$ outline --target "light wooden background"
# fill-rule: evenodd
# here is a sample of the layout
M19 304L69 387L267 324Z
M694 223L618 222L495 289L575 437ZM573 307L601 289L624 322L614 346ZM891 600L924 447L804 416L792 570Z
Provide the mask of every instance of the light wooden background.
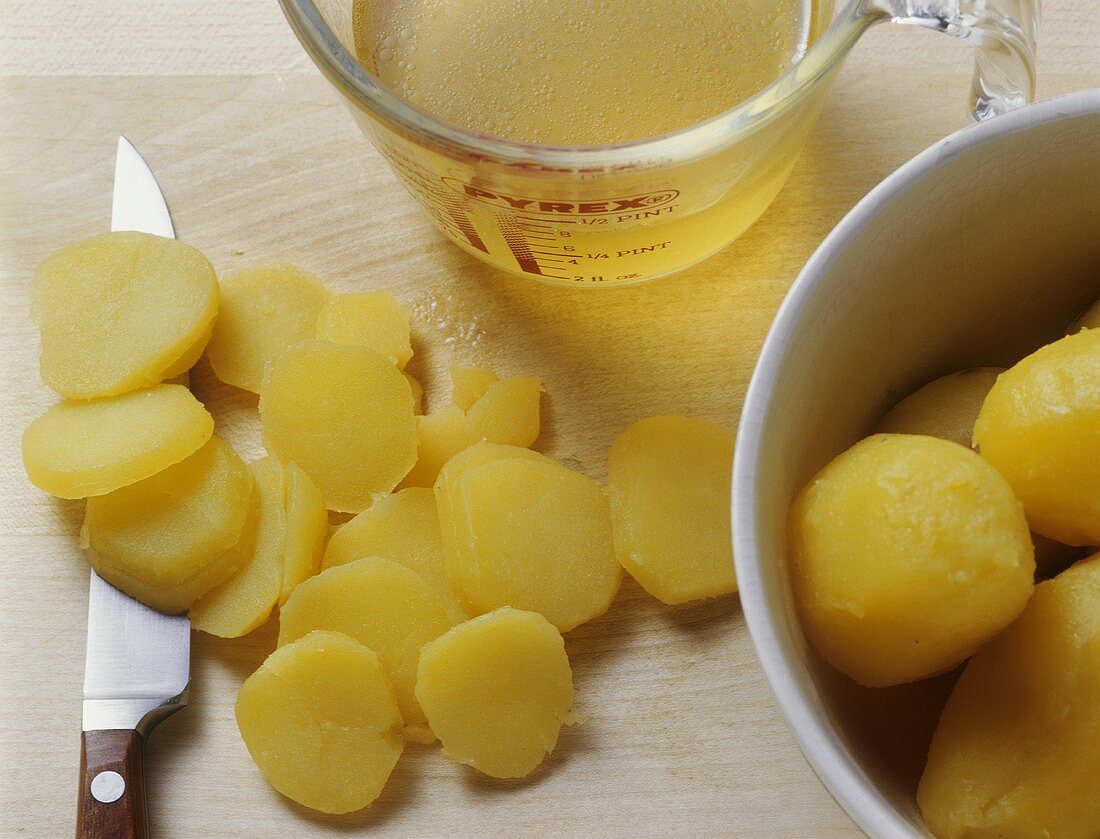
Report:
M877 29L858 45L787 188L757 226L720 255L680 275L633 289L585 291L541 287L495 273L443 241L400 189L297 45L273 0L150 2L146 0L9 0L0 7L0 393L3 399L0 481L0 835L52 838L70 835L74 821L85 615L86 570L75 544L79 505L50 500L28 486L20 465L19 434L30 419L55 399L36 378L36 336L27 319L27 285L35 263L53 246L107 229L115 136L126 133L149 159L168 197L180 236L203 250L223 272L262 258L294 259L340 288L387 287L416 310L417 372L436 400L447 397L440 374L451 358L542 376L548 388L546 432L538 447L603 480L608 446L618 430L639 417L665 412L694 413L734 425L757 350L779 301L801 264L836 221L881 178L937 138L964 125L971 56L965 46L925 33ZM450 765L434 748L411 746L378 804L361 814L340 818L315 816L281 799L262 782L240 741L231 715L236 687L274 645L275 625L235 643L194 637L192 706L156 731L148 754L152 824L157 837L386 836L846 837L858 832L823 790L787 733L758 669L735 597L679 610L663 608L628 581L609 615L569 635L584 726L567 729L546 768L524 784L491 782ZM1047 0L1040 66L1042 98L1100 84L1100 11L1093 0ZM215 384L200 367L196 387L218 417L219 430L246 453L255 452L254 400Z

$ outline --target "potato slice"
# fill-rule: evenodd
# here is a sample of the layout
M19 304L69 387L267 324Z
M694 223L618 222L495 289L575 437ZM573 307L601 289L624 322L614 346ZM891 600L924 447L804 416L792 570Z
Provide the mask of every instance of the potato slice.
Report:
M729 430L703 419L669 416L642 419L625 429L612 445L609 467L609 488L616 553L620 563L646 591L669 605L736 592L730 525L730 491L734 435Z
M622 572L613 550L609 504L603 490L589 479L546 457L523 448L480 443L454 458L442 471L436 489L448 575L460 588L471 613L487 612L506 605L540 613L563 632L606 612L619 587Z
M376 654L351 638L336 632L316 631L275 651L241 686L234 711L244 744L266 780L280 793L306 807L330 814L346 813L366 807L378 797L403 750L402 722L392 687Z
M974 430L974 441L984 458L1004 475L1023 505L1032 530L1063 543L1082 546L1100 544L1100 457L1097 446L1100 439L1100 329L1087 329L1040 348L1000 376L984 402Z
M814 648L833 666L864 686L885 687L931 676L955 667L1012 622L1023 609L1033 588L1034 562L1024 513L1004 478L972 450L951 442L925 436L878 434L863 440L833 460L803 489L792 508L789 525L793 584L805 631Z
M285 514L286 538L281 592L279 596L279 605L285 603L295 587L319 571L328 530L328 517L321 492L304 471L296 463L290 462L285 466Z
M400 369L404 368L413 355L410 339L410 325L408 309L387 292L358 292L338 294L330 298L319 314L316 335L318 339L333 343L365 347L386 358Z
M571 671L561 635L545 618L535 613L504 608L463 623L422 648L415 692L447 756L496 778L522 778L534 770L555 747L561 726L572 723L573 684Z
M268 618L281 593L286 542L285 480L283 466L270 456L249 464L256 488L254 503L257 507L257 529L251 554L236 573L197 600L190 609L191 627L217 636L231 638L243 636L264 623Z
M321 490L328 508L341 512L359 512L370 505L372 494L390 492L412 467L416 456L416 419L413 413L411 390L400 372L382 357L366 349L308 340L286 351L270 369L262 389L259 406L265 447L282 460L296 462Z
M100 562L95 566L105 578L129 576L152 587L177 588L180 596L193 595L193 600L234 574L244 558L231 550L239 541L249 515L253 481L248 468L225 442L215 436L191 456L144 480L88 500L82 540Z
M432 486L444 464L461 451L480 441L526 447L534 443L539 434L541 381L534 377L515 376L488 384L483 394L465 411L456 404L417 418L418 447L416 464L400 486ZM485 381L482 377L479 384L461 368L453 368L452 376L457 375L455 396L464 402L472 396ZM479 376L488 371L475 371Z
M446 573L436 502L433 491L426 488L409 488L393 494L379 497L369 508L335 530L325 549L323 567L328 568L349 563L365 557L380 557L417 571L433 588L455 623L468 618L457 592Z
M452 382L452 404L461 410L466 411L485 394L489 387L499 381L499 377L492 371L484 368L468 367L452 365L450 369L450 374Z
M81 532L81 545L86 551L90 563L101 577L130 596L160 611L173 614L188 611L197 600L240 570L253 555L258 528L259 510L258 494L253 492L244 524L236 542L191 576L177 580L154 578L151 574L134 575L115 562L103 559L88 545L86 522Z
M81 544L86 550L90 564L102 578L130 596L157 610L171 614L186 612L200 598L241 569L253 554L258 521L258 503L254 494L241 534L236 543L216 557L192 576L179 580L154 579L147 574L141 576L133 575L116 563L103 559L85 541Z
M221 310L207 349L207 355L214 372L221 381L254 392L259 392L267 366L290 346L315 337L317 318L331 295L317 277L291 264L276 263L251 268L224 279L221 284Z
M23 435L22 448L25 469L32 483L51 494L65 498L79 498L107 493L150 476L191 455L210 439L214 425L213 418L185 387L162 385L86 402L66 401L53 406L32 422Z
M983 401L1004 368L994 367L975 367L941 377L923 386L895 405L879 422L875 433L921 434L948 440L967 447L972 447L973 428Z
M414 696L417 663L421 647L454 625L442 602L431 586L416 572L385 559L366 558L326 570L298 586L281 610L279 646L289 643L316 629L327 629L345 633L377 652L393 685L406 726L424 726L425 718Z
M200 346L218 312L218 286L213 267L199 251L179 241L136 232L113 232L87 239L57 250L40 263L32 285L32 316L41 331L40 371L45 384L67 398L84 399L115 395L157 383L184 371L179 368Z
M1100 762L1100 555L1080 562L1050 581L1040 583L1020 618L972 657L946 704L933 737L916 798L928 826L937 837L1094 837L1100 835L1100 796L1095 794Z

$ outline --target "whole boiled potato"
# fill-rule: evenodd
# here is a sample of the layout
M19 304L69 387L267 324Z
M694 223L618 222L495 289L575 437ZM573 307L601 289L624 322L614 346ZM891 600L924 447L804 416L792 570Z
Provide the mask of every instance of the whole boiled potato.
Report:
M1100 545L1100 329L1086 329L1040 348L1000 376L985 400L974 429L974 440L984 458L1003 474L1022 503L1032 530L1069 545Z
M1056 839L1092 839L1100 835L1100 586L1100 555L1094 555L1038 586L1022 615L1005 631L974 655L952 692L934 733L917 798L928 828L940 839L971 837L1052 837Z
M880 433L921 434L953 441L972 448L974 426L986 397L1004 368L990 367L976 367L943 376L924 385L895 405L880 421L875 431ZM1045 576L1068 565L1079 553L1078 549L1034 532L1030 535L1034 546L1037 574Z
M976 367L942 376L926 384L895 405L882 419L875 430L882 433L922 434L952 441L970 448L972 440L973 427L983 402L1003 368L991 367Z
M827 465L803 490L793 506L789 524L793 580L805 630L814 648L833 666L864 686L883 687L924 678L953 668L1010 623L1024 607L1033 588L1034 558L1022 509L1004 478L972 451L958 444L926 436L878 434L859 442Z

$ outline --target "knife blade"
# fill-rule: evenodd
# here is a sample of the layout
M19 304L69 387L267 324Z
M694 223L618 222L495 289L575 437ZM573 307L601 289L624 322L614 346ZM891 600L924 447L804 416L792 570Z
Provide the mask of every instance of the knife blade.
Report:
M165 615L138 602L102 580L93 569L90 575L87 640L82 720L81 787L79 793L77 839L144 839L147 835L143 769L143 744L151 728L186 704L190 667L190 623L187 615ZM175 238L170 214L154 176L136 149L123 137L118 138L111 223L112 231L132 230Z

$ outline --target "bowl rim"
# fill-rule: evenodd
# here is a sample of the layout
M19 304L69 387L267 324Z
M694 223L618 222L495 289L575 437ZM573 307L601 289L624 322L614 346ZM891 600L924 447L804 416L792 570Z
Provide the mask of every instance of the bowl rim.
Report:
M814 691L802 689L794 673L802 668L786 660L777 626L775 606L765 598L760 571L763 560L758 546L756 489L761 475L760 446L789 343L807 311L808 304L835 260L886 206L953 158L993 141L1041 125L1100 112L1100 88L1062 95L964 128L934 143L887 176L851 209L822 241L792 283L768 332L748 387L740 418L733 465L731 511L734 557L742 607L750 637L774 698L803 755L830 794L862 831L872 837L920 837L899 819L896 812L865 775L856 759L830 736L831 728L817 720Z

